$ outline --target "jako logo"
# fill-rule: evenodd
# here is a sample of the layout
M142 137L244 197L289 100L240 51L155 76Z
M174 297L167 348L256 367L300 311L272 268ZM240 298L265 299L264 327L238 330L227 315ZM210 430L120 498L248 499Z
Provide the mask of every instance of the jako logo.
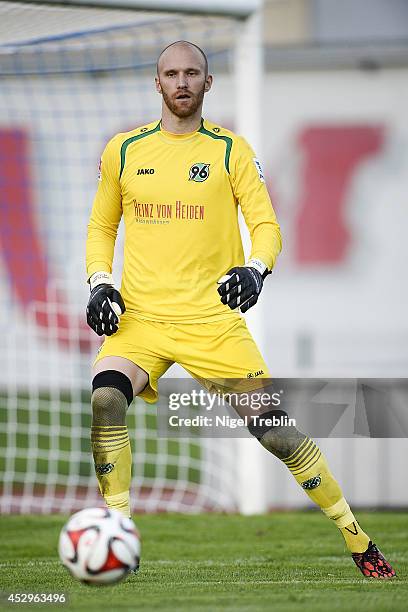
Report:
M137 175L143 175L150 174L154 174L155 170L152 168L139 168L137 172Z
M254 378L264 374L264 372L263 370L259 370L254 373L249 373L247 374L247 378Z

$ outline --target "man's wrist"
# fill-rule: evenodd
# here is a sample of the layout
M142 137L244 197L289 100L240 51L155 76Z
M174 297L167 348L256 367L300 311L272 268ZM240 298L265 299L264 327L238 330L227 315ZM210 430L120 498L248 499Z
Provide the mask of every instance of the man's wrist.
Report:
M251 267L257 270L261 275L263 277L268 270L268 269L265 263L259 259L253 258L248 261L245 265L245 267Z
M96 287L101 284L108 284L113 286L114 284L113 275L108 272L104 271L100 271L92 274L88 280L90 287L91 291Z

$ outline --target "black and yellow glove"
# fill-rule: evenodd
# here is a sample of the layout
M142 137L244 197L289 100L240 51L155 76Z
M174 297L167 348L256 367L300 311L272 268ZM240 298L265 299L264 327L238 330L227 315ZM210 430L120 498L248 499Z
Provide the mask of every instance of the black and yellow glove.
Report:
M119 291L114 287L112 275L106 272L97 272L92 275L88 281L90 285L91 291L86 311L87 315L87 324L100 336L105 335L109 336L114 334L118 329L120 315L124 313L126 309L124 302Z
M219 283L218 292L221 297L221 302L233 309L239 308L242 313L244 313L257 303L258 299L263 287L264 280L270 272L265 265L259 260L253 259L243 266L235 267L229 270L218 282Z

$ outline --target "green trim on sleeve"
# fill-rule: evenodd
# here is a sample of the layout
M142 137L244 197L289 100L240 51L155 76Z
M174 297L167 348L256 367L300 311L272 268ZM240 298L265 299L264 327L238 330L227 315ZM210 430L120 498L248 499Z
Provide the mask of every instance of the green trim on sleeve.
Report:
M220 135L215 134L205 128L202 122L198 132L206 135L214 139L219 140L223 140L226 144L226 148L224 161L226 170L230 174L229 165L230 157L232 145L233 143L232 138L226 136Z
M152 129L131 137L126 140L122 143L120 154L121 160L121 164L119 178L120 179L124 169L125 164L126 152L128 146L132 143L136 141L152 134L160 130L161 121L156 126L156 127Z

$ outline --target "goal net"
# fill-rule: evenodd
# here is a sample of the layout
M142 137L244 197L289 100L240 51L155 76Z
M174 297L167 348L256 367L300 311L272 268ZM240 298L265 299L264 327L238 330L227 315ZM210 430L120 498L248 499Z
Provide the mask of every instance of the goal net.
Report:
M93 468L89 438L91 365L100 341L86 326L84 312L89 290L86 282L84 257L86 229L96 185L99 156L110 136L156 119L160 111L160 97L155 93L153 79L157 54L171 41L188 38L206 50L212 70L217 73L217 86L205 105L206 117L233 126L231 52L238 25L232 18L14 2L0 3L0 217L0 307L2 314L0 365L0 465L2 486L0 506L1 512L69 512L101 501ZM134 511L237 509L234 440L190 439L171 440L157 437L155 409L136 399L128 411L128 424L134 459L132 500ZM116 245L114 277L119 284L122 264L123 236L121 227Z

